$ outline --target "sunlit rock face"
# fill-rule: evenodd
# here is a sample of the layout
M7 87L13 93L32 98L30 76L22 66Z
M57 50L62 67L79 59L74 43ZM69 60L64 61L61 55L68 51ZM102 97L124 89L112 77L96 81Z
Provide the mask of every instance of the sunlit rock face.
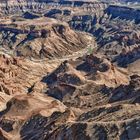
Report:
M15 56L20 56L24 57L40 59L45 58L50 59L59 57L63 57L63 56L72 54L75 51L77 51L85 48L91 41L92 37L86 34L81 34L77 32L72 30L67 23L63 22L61 22L58 20L47 18L43 17L45 18L38 18L33 20L29 19L22 19L22 21L14 21L14 22L7 19L0 27L0 34L1 44L0 46L2 46L0 49L4 51L4 49L8 51L6 52Z
M89 4L94 5L92 4L97 3L99 2L89 1L58 1L48 0L50 1L45 0L41 1L43 0L30 0L32 1L27 0L23 0L17 1L17 0L15 1L10 0L6 1L2 1L0 5L0 10L2 14L14 14L18 13L20 14L26 11L30 11L38 13L42 12L41 13L46 11L48 7L48 6L57 7L64 6L75 7L88 6Z

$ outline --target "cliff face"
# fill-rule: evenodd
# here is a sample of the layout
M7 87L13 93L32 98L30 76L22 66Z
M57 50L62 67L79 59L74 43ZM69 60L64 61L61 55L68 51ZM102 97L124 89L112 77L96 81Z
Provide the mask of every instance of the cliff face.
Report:
M112 15L112 18L117 18L117 17L122 19L131 20L135 20L136 23L140 23L140 10L137 10L132 8L117 6L109 6L106 10L107 14Z
M66 7L68 8L73 7L82 7L86 10L84 11L90 11L92 14L94 10L97 15L98 15L99 12L106 9L106 11L109 15L111 14L113 18L119 17L122 18L130 20L136 20L137 24L139 21L139 10L137 10L130 8L118 6L114 6L112 5L107 8L107 4L108 6L109 4L108 0L107 2L89 1L58 1L48 0L50 1L42 0L30 0L32 1L26 0L18 0L14 1L10 0L7 1L3 0L0 4L0 10L1 14L22 14L27 11L36 13L41 14L45 14L45 12L49 11L48 8L54 7L57 9L62 10L60 9ZM127 1L122 1L125 2L129 2ZM61 15L63 13L62 11ZM128 15L130 14L131 16ZM61 8L59 8L60 6Z
M81 34L70 29L69 25L66 23L58 21L54 19L44 18L39 18L37 19L31 20L27 20L23 19L23 21L18 21L12 22L7 20L6 22L0 25L0 32L1 46L2 46L1 50L6 51L11 54L15 56L19 56L37 58L48 58L50 59L62 56L69 55L76 51L80 50L86 47L91 40L89 39L93 38L85 34Z
M116 6L109 6L108 8L104 8L108 6L99 5L103 8L97 8L93 9L88 8L80 11L80 13L76 12L74 14L68 15L62 15L66 18L62 18L62 20L64 20L68 22L70 26L71 27L76 30L84 31L90 33L94 36L96 37L96 39L98 46L98 51L103 53L107 55L111 60L116 61L121 61L119 56L125 51L125 52L129 52L135 58L129 57L127 55L127 59L124 60L127 61L123 66L126 64L128 64L134 60L138 59L139 57L134 56L131 52L134 48L139 46L140 42L139 41L139 24L137 24L139 21L139 10L135 10L131 8L122 7ZM54 14L50 15L46 15L55 18L61 19L61 16L58 16L61 14ZM109 10L113 8L114 7L116 7L112 10ZM124 20L126 21L124 23L123 19Z
M0 12L3 14L18 14L16 13L20 14L26 12L24 11L28 11L38 13L43 13L48 10L46 9L52 6L53 7L54 7L58 8L62 6L63 8L63 6L70 7L88 7L88 5L92 5L96 7L97 5L94 5L97 3L98 4L98 2L92 2L88 1L90 2L82 1L53 1L49 0L51 1L41 0L30 0L32 1L26 0L14 1L14 2L11 0L7 1L2 1L0 4Z
M80 8L81 9L90 15L94 16L95 15L100 18L101 16L102 18L103 13L107 13L108 15L112 15L112 18L116 18L117 17L128 20L135 20L136 23L139 23L140 19L139 20L140 15L140 11L132 8L117 6L112 6L114 5L107 6L109 5L108 3L93 1L94 2L90 1L86 2L87 1L44 1L39 1L34 0L30 1L26 0L14 1L14 3L12 0L8 1L2 1L0 4L0 10L1 14L21 14L21 15L28 11L34 13L39 14L39 16L44 15L50 17L56 17L55 15L67 16L68 15L73 15L72 7L76 9L77 6L81 12ZM78 11L75 12L78 13ZM56 8L53 8L54 7Z
M11 1L3 1L0 5L0 10L2 14L16 14L16 13L20 14L26 11L31 10L29 11L40 12L38 11L42 9L42 10L46 7L43 7L43 3L42 2L34 1L35 0L29 1L25 0L15 1L9 0Z

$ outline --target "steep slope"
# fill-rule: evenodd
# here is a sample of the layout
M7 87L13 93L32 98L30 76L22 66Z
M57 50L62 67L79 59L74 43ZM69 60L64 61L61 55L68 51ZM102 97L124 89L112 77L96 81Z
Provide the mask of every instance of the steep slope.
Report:
M74 31L70 29L70 27L66 23L58 21L54 19L44 18L37 18L39 19L29 20L21 20L13 22L9 21L8 19L1 22L0 29L0 40L1 38L0 45L2 46L1 50L3 51L7 51L9 54L17 56L29 57L36 58L49 58L49 59L67 55L71 54L76 51L77 51L86 47L91 43L92 37L83 33L83 34Z
M104 132L108 139L114 138L111 134L111 128L117 124L117 117L120 113L120 117L123 116L123 112L127 110L124 104L128 104L128 107L133 108L129 104L129 99L131 99L131 95L128 96L128 101L122 102L122 105L118 105L120 98L123 100L124 95L122 94L122 97L118 98L117 94L122 92L121 83L124 87L124 90L129 87L129 82L128 73L123 69L113 65L105 58L99 54L95 55L91 55L82 57L75 60L69 60L65 61L55 69L47 76L42 76L49 70L45 69L48 64L44 65L44 63L34 63L28 60L18 60L15 58L16 63L13 64L13 60L4 56L0 56L2 57L1 61L5 67L19 67L18 76L12 79L18 80L27 84L29 80L32 84L28 89L28 95L24 92L26 86L22 83L19 88L24 89L24 91L20 90L20 94L15 92L8 94L8 99L6 96L2 96L7 102L2 103L3 107L0 112L1 116L1 120L0 124L2 129L2 134L5 135L6 134L11 140L20 139L25 139L27 140L32 138L41 140L46 139L60 139L60 133L62 138L65 132L67 140L69 136L69 131L71 131L71 138L75 140L82 139L91 139L95 138L99 139L100 136L96 136L94 132L98 129L95 127L95 130L91 129L90 124L91 120L94 120L93 127L99 124L101 124L100 128L105 129L104 127L110 130L108 135ZM93 117L90 121L85 118L85 111L88 114L93 114L90 112L98 112L98 114L105 114L107 120L101 115L97 115ZM111 112L116 116L116 122L108 125L107 121L112 120L108 113ZM36 66L38 67L37 71L30 73L29 74L30 69ZM23 76L24 73L27 77L23 79L19 76L21 67ZM82 134L84 135L79 135L82 130L88 131L90 135ZM121 133L123 135L125 128L122 126L120 133L117 137L121 137ZM133 96L136 97L137 93L133 92ZM114 132L115 133L119 132L117 128ZM5 71L3 71L3 75L6 76ZM140 111L134 107L135 111ZM131 90L128 91L133 91L133 85ZM53 109L49 108L53 105ZM130 113L130 117L134 114ZM27 74L24 72L28 70ZM6 95L6 91L1 91L4 92ZM38 70L42 68L42 71ZM37 72L41 71L37 75ZM135 77L131 79L135 80ZM34 82L35 79L38 82ZM131 82L135 84L137 82ZM6 86L9 86L8 82ZM99 121L100 117L102 120ZM45 67L43 69L42 65ZM134 101L135 103L139 101ZM50 110L52 112L49 114ZM124 120L122 124L126 121ZM29 75L30 81L28 78ZM6 77L4 78L6 81ZM118 93L114 92L118 91ZM54 99L58 99L57 101ZM24 116L23 112L24 109ZM66 128L67 126L68 130Z
M95 55L91 55L79 58L75 60L69 60L65 61L54 70L47 76L43 77L44 73L38 80L30 89L27 96L24 92L20 95L16 95L8 101L0 113L1 117L0 125L1 125L3 135L7 135L8 139L14 140L24 139L22 140L34 139L45 140L43 139L56 140L62 138L70 139L70 136L72 140L84 139L85 140L105 138L110 140L113 139L126 139L124 140L134 139L139 137L139 79L140 79L138 75L134 75L130 77L130 83L129 80L129 76L126 70L113 65L105 58L99 54ZM22 113L24 109L24 114ZM40 86L44 84L44 86Z

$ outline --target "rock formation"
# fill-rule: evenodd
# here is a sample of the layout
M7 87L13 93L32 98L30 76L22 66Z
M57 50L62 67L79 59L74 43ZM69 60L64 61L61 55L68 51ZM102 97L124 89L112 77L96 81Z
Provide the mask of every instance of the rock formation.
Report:
M126 0L121 1L119 0L112 1L100 0L102 1L92 0L48 0L14 0L1 0L0 3L0 140L129 140L140 139L140 65L140 29L139 22L140 18L139 11L139 0L132 1Z

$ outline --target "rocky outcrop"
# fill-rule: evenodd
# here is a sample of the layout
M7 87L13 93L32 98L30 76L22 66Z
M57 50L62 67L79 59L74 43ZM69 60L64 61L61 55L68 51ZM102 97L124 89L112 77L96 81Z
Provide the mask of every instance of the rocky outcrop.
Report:
M130 77L130 83L128 78L128 74L125 70L112 65L107 59L97 54L95 55L91 55L73 60L65 61L47 76L46 76L40 81L45 83L47 85L41 86L36 83L32 87L32 91L27 94L23 93L19 95L14 95L6 104L5 108L0 112L1 118L0 122L0 126L2 129L2 134L5 138L13 140L12 136L18 140L21 139L26 140L34 138L35 139L46 140L44 139L55 140L63 138L75 140L84 139L82 140L98 139L102 138L111 140L114 139L126 139L126 140L139 138L139 93L139 89L140 79L138 75L134 75ZM27 63L22 63L22 67L26 65ZM33 67L32 63L29 63L30 67ZM38 87L41 90L37 90ZM20 77L16 79L21 79Z
M109 5L109 3L101 2L87 2L83 1L81 2L73 1L75 2L69 1L55 1L43 2L38 1L38 3L43 4L47 6L45 11L42 9L41 15L38 11L35 12L31 10L35 8L29 8L30 10L25 9L25 12L22 13L22 17L27 18L29 14L31 18L38 18L36 17L41 16L49 17L57 19L68 22L71 28L80 31L78 30L83 31L90 33L94 36L95 36L99 47L98 51L102 52L103 53L109 57L112 61L116 61L123 52L123 50L128 51L131 46L132 49L136 48L133 46L139 46L138 35L139 37L139 25L135 24L139 22L139 10L133 9L135 8L130 8L130 6L126 5L122 7L120 6ZM30 49L34 47L31 47L27 44L24 48L18 47L18 50L17 55L21 55L26 56L24 55L40 58L38 57L48 57L49 58L54 57L54 53L58 55L59 51L59 54L63 55L60 49L57 53L49 48L50 52L46 52L46 48L45 50L44 47L38 46L39 50L35 49L31 50ZM32 38L38 44L38 40L33 38L35 38L38 33L37 34L36 31L28 35L28 38ZM63 39L66 45L67 44L68 48L72 48L72 47L68 45L70 41L70 40L67 42L67 39ZM23 32L20 30L16 31L16 27L12 29L9 30L13 30L16 32ZM79 41L74 45L76 46L80 45ZM14 20L19 18L14 17L13 16L13 22ZM24 32L28 34L29 31L28 30ZM11 41L10 46L10 48L13 44ZM56 43L52 45L54 48ZM66 54L70 54L69 50ZM48 53L47 56L43 55L47 53ZM66 33L65 36L69 36ZM123 20L128 20L124 22L123 21ZM6 45L9 44L7 41ZM22 45L23 41L20 45L18 46ZM28 54L26 53L27 51L28 49ZM24 54L20 52L25 52ZM82 43L87 41L83 41ZM127 62L125 63L129 63L131 62ZM55 7L52 6L55 5ZM136 60L136 58L133 59ZM25 2L20 2L23 3ZM13 3L8 3L11 4ZM128 15L130 14L131 16ZM3 33L6 34L8 33ZM22 39L25 40L27 39ZM86 45L88 44L83 44Z
M118 9L119 11L119 7L116 6L116 13L119 15L115 17L113 17L113 14L115 14L115 10L114 10L109 13L108 9L112 6L110 6L105 10L97 10L99 11L98 14L96 9L96 12L91 11L90 15L88 12L87 12L79 14L76 15L76 12L73 16L69 16L71 17L68 22L72 28L76 29L77 30L88 32L92 34L92 35L96 37L96 39L99 49L98 47L98 51L103 53L109 57L109 59L113 60L114 62L114 58L116 61L116 57L118 58L120 54L122 54L125 50L126 52L130 51L135 48L136 45L139 49L139 25L134 22L135 18L139 18L139 16L137 17L136 15L138 14L136 10L129 8L123 7L120 9L124 10L124 12L117 12ZM128 11L126 10L125 9L125 8L131 10L131 12L136 12L134 17L132 13L131 16L132 14L131 18L129 15L130 11L126 14L124 13ZM126 15L125 16L127 17L121 17L121 13ZM130 63L128 59L128 62L124 62L126 63ZM132 59L134 60L138 59L136 58ZM123 18L125 21L125 22L122 20ZM119 16L120 13L120 18Z
M36 0L38 1L34 0L29 1L27 0L18 0L14 1L14 4L12 0L7 0L9 1L2 1L0 4L0 8L1 14L17 14L15 13L21 14L27 11L28 11L41 14L42 13L43 13L48 9L46 8L54 7L58 7L56 8L63 7L89 7L89 8L94 7L100 7L100 3L95 1L91 2L93 1L65 1L57 0L59 1L49 0L50 1L42 0L44 1ZM90 4L90 7L89 6Z
M65 104L70 106L72 105L75 107L80 107L80 108L84 107L88 107L88 106L93 100L86 103L85 106L82 104L82 100L86 100L86 98L82 97L80 99L80 94L85 94L89 95L89 99L91 95L91 93L86 92L85 88L89 88L87 87L93 85L93 88L90 89L93 90L94 89L94 84L105 85L109 87L114 87L118 86L122 84L124 85L129 83L129 78L127 77L127 73L124 69L119 69L114 66L109 62L107 60L95 55L91 55L86 57L83 61L78 63L72 61L69 63L70 62L65 62L63 63L53 72L50 75L43 77L42 82L46 83L47 84L46 93L48 95L59 100L64 102ZM76 65L72 65L73 63L75 64L76 63ZM89 91L92 92L94 91ZM81 100L80 102L78 101Z
M17 56L30 57L38 59L41 58L47 58L49 59L72 54L72 52L77 51L84 48L88 45L92 38L88 35L84 34L81 34L70 29L69 25L63 22L63 23L54 19L44 18L37 18L39 19L34 19L34 21L28 20L18 21L2 24L0 26L0 35L2 50L6 50L13 55Z

